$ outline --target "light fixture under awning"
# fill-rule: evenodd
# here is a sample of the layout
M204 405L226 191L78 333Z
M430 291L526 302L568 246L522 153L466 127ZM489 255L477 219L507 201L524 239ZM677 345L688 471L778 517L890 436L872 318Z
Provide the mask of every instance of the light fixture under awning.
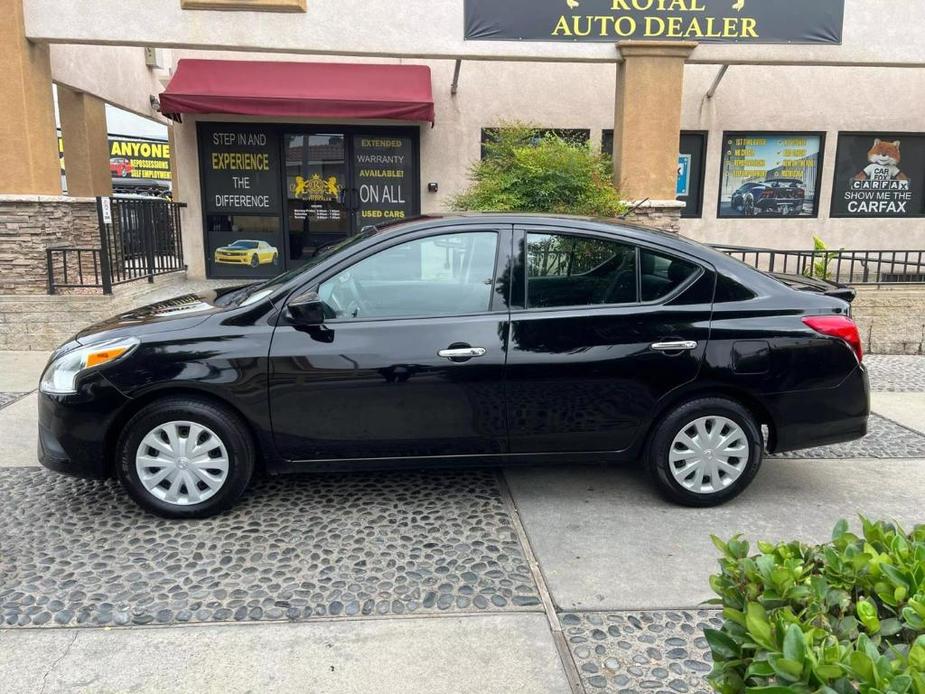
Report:
M160 110L166 116L178 121L183 113L342 119L390 119L434 123L434 111L430 67L418 65L324 63L182 59L165 91L160 96Z

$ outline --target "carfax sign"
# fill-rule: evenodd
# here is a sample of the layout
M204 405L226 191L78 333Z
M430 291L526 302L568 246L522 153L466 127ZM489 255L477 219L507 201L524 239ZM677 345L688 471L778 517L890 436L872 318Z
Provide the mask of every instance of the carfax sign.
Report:
M465 38L471 40L511 40L611 42L627 39L674 40L731 43L814 43L841 44L845 0L465 0Z

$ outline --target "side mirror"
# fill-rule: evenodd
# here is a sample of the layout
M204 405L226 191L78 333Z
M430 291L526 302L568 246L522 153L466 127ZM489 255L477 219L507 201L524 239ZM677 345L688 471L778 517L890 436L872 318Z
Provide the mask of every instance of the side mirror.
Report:
M324 312L324 304L316 292L310 291L295 297L289 302L286 308L287 317L295 324L303 326L311 326L323 324L325 319Z

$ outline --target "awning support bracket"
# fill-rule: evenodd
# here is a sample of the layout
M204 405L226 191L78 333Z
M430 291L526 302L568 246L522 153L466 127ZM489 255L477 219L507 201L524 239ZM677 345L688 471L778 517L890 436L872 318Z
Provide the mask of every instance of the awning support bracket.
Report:
M712 84L706 93L706 98L711 100L714 96L729 67L729 64L722 64Z
M462 59L456 59L455 62L453 80L451 86L451 95L455 96L457 94L459 83L459 78L461 69Z

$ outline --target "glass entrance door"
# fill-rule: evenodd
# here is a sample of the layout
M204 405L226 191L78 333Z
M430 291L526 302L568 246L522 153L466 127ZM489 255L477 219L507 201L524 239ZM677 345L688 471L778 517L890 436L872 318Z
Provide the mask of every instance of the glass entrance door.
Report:
M354 232L352 220L347 158L347 141L344 133L321 132L310 134L288 134L284 136L284 150L286 173L287 205L286 231L288 235L287 266L293 266L313 256L320 249L343 240Z

